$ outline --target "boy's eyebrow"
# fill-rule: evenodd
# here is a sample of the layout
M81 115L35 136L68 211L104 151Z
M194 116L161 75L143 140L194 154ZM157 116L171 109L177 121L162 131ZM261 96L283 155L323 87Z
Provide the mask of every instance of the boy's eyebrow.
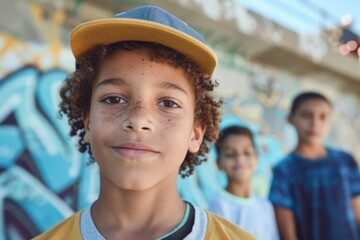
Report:
M124 79L120 78L111 78L103 80L96 84L96 88L97 87L105 85L118 85L116 86L124 85L128 85L128 84ZM179 90L188 95L188 94L184 89L177 85L169 82L162 82L157 85L160 87L166 89L172 89Z
M96 84L96 88L97 87L105 85L118 85L116 86L124 85L128 85L128 83L124 80L121 78L111 78L103 80Z
M177 85L169 82L162 82L157 85L160 87L166 89L172 89L179 90L186 94L187 96L188 94L184 89Z

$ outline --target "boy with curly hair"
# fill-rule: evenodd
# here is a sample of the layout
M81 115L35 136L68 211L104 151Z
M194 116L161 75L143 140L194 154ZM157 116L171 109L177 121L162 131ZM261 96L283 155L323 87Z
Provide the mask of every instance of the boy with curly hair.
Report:
M222 102L214 99L211 93L217 84L210 79L217 64L216 54L205 44L202 36L179 19L158 7L144 6L124 13L117 14L113 18L97 20L85 23L74 29L71 35L71 47L77 63L77 70L68 77L60 93L62 99L60 112L68 116L71 129L70 135L79 137L79 148L81 152L88 152L100 168L100 193L98 199L88 208L74 215L36 239L255 239L251 235L225 220L182 200L177 190L177 177L179 173L184 177L191 175L195 166L204 161L209 145L218 137L218 126L221 119L220 109Z

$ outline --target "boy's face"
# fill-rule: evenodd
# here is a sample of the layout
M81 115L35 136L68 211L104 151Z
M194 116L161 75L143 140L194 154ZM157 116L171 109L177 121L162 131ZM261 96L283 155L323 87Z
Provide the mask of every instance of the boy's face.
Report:
M323 142L327 135L331 125L331 108L329 104L325 101L320 99L309 99L300 104L298 108L293 115L289 116L289 122L296 128L298 135L299 140L299 144L305 144L315 146L322 146Z
M251 140L248 136L244 135L235 135L230 135L224 140L220 150L220 154L219 158L217 162L219 168L225 172L227 176L229 181L238 182L249 182L251 179L256 169L258 162L258 157Z
M144 190L160 184L176 183L179 168L188 151L197 153L203 139L204 129L200 124L194 121L195 99L192 86L181 70L162 63L151 61L147 51L141 50L126 51L121 50L104 60L101 69L93 86L91 101L90 113L84 115L85 133L84 139L91 145L92 152L100 168L102 184L107 183L121 189L132 190Z

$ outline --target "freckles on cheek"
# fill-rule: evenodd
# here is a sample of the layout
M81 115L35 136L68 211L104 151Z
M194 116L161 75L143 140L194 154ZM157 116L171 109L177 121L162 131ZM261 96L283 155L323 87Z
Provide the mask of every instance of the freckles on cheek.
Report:
M170 118L166 119L166 121L159 123L163 125L164 125L165 128L173 129L177 127L179 125L177 124L176 123L176 119L173 119Z
M105 127L114 122L119 120L121 118L122 114L118 113L110 113L103 111L101 111L100 114L99 122L97 123L101 124L101 127Z
M166 136L169 132L170 134L173 130L175 125L173 120L169 119L167 118L165 119L160 120L159 119L158 124L161 129L163 129L163 132Z

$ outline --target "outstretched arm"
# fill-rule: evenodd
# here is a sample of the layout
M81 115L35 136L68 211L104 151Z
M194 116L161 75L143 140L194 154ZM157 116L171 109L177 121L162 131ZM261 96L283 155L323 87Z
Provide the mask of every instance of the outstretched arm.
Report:
M298 238L296 232L296 228L295 217L293 211L289 209L275 206L275 209L276 219L278 227L281 240L298 240Z

